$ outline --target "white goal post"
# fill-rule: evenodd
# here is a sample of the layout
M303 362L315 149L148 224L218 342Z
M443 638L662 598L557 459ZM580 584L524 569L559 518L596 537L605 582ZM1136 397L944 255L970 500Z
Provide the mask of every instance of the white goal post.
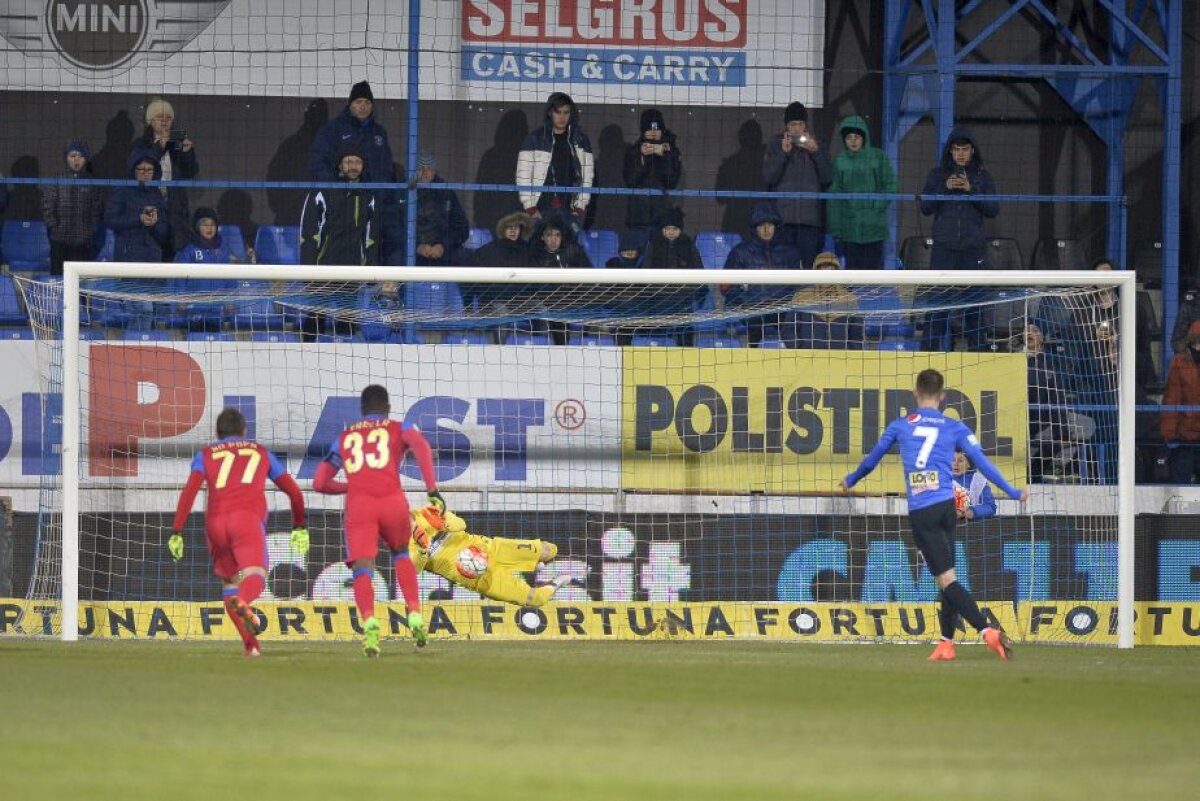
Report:
M351 284L450 282L465 286L484 284L579 286L581 294L590 287L751 286L890 288L911 292L919 287L982 287L1031 293L1058 288L1108 288L1116 291L1119 311L1116 434L1117 456L1111 490L1114 503L1117 564L1116 575L1116 645L1121 648L1134 647L1134 557L1135 275L1131 272L922 271L698 271L595 269L589 270L292 266L67 262L64 273L61 340L63 434L62 439L61 639L69 642L78 638L80 589L80 521L81 467L85 462L82 369L87 344L81 343L81 320L89 279L115 279L125 285L183 279L218 279ZM687 497L714 494L703 488L675 493ZM874 508L897 508L884 498ZM904 309L914 316L927 307L917 306ZM830 473L830 494L840 476ZM1042 490L1036 486L1031 488L1035 504ZM824 350L821 358L830 359L837 351Z

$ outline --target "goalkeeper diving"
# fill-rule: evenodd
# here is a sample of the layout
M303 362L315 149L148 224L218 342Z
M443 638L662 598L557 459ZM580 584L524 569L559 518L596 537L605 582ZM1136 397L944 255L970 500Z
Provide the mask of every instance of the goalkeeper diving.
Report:
M409 545L410 558L417 572L423 569L488 598L521 606L540 607L547 603L558 590L570 583L570 577L562 574L546 584L532 586L519 574L535 570L539 565L551 562L557 555L557 545L540 539L526 540L484 536L468 532L466 523L459 515L432 504L410 512L413 527ZM486 567L475 576L464 575L459 565L460 554L472 547L486 555Z

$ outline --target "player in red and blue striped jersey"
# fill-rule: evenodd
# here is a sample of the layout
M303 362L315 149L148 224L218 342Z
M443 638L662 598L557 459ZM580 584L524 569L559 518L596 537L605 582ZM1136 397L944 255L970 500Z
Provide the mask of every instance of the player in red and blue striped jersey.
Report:
M963 422L944 415L940 410L944 397L944 378L936 369L926 369L917 375L915 391L916 408L907 415L891 422L877 444L856 469L839 484L846 491L871 472L892 446L898 446L906 480L910 524L915 542L941 591L942 638L930 659L934 661L954 660L953 629L954 614L960 615L983 635L985 643L1005 661L1011 655L1011 642L1000 628L990 627L970 592L956 580L953 535L957 517L952 467L956 448L961 449L981 473L1007 493L1010 498L1025 501L1029 492L1013 487L983 453L975 436Z
M246 420L238 409L226 408L218 415L216 426L218 441L197 453L192 462L189 478L179 498L168 546L174 561L182 560L184 550L182 531L201 486L208 484L208 500L205 515L206 540L212 557L214 574L222 580L224 605L240 636L247 656L257 656L261 653L256 636L260 621L250 606L265 589L267 556L265 539L267 510L264 488L268 477L289 497L293 526L291 540L293 547L303 555L308 554L309 538L305 525L305 507L299 487L277 458L265 446L246 438Z
M416 644L423 648L427 639L415 571L408 550L411 528L408 505L400 480L400 468L408 451L415 456L431 502L444 511L445 505L437 488L431 448L417 427L390 418L390 401L386 388L370 384L361 393L360 407L363 419L348 426L335 440L314 478L314 489L325 494L346 494L345 525L348 564L353 572L353 591L364 633L363 645L366 656L378 656L381 627L374 610L375 601L372 577L380 538L384 540L392 555L397 584L408 608L408 626ZM335 480L338 470L345 472L346 482Z

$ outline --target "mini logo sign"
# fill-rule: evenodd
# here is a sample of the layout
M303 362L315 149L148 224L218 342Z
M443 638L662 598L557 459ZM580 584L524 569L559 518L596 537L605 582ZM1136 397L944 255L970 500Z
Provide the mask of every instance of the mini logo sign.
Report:
M57 51L74 65L91 70L107 70L117 68L136 55L145 40L150 21L146 2L142 0L108 0L104 2L79 2L75 0L50 0L46 13L46 22L50 39Z
M91 77L110 76L128 71L149 59L162 60L175 54L197 37L230 4L230 0L42 0L5 0L5 13L0 13L0 34L8 46L25 52L30 58L50 58L79 74Z

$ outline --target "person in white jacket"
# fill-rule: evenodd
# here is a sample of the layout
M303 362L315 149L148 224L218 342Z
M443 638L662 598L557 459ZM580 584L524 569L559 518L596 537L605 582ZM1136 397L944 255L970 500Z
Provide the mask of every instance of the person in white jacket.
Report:
M515 184L523 186L590 188L594 180L594 159L590 142L578 125L578 109L570 96L561 92L553 92L545 103L545 123L527 136L518 155ZM524 189L519 192L522 208L535 219L546 213L571 214L577 221L582 220L590 200L590 194L583 192L539 191Z

